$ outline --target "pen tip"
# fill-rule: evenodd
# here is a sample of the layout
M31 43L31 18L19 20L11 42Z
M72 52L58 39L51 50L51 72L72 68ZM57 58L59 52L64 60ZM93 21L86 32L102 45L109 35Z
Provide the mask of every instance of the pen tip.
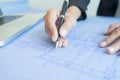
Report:
M56 50L58 48L58 44L59 44L57 40L56 45Z

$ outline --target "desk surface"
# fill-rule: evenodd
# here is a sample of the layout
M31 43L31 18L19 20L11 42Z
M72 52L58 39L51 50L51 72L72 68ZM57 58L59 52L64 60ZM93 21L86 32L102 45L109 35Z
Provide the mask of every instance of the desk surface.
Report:
M108 27L111 23L115 23L120 21L120 18L99 17L89 17L87 20L78 22L77 24L72 30L67 37L69 41L68 46L65 48L55 49L55 47L51 41L48 38L44 31L44 22L42 22L35 26L34 28L27 32L22 35L18 38L13 41L6 46L2 48L0 48L0 80L120 80L120 75L119 77L120 71L120 57L118 53L114 55L109 55L105 53L105 48L101 48L97 45L106 37L102 35L103 33Z

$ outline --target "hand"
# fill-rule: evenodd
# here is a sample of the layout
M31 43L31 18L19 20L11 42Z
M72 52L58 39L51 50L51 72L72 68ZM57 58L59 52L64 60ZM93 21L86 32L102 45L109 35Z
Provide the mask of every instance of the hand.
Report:
M103 34L108 35L109 35L106 39L101 42L100 46L103 47L109 46L107 49L107 53L112 54L113 54L118 51L120 50L120 23L118 23L114 24L110 25L110 26L106 32Z
M76 23L77 18L80 16L80 12L79 9L77 7L73 6L69 7L71 8L68 8L66 15L64 20L65 20L63 24L60 29L59 33L61 37L61 40L59 45L57 46L60 47L65 47L67 44L67 39L65 38L68 33ZM59 18L60 14L60 11L54 9L50 9L50 11L49 9L44 17L45 27L45 31L50 38L53 42L56 42L57 38L58 38L58 34L57 27L56 23ZM76 10L78 10L79 11L76 15Z

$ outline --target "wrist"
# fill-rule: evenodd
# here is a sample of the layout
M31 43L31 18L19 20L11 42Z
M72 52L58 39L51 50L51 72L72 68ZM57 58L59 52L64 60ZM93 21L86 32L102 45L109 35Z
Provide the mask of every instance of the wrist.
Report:
M80 16L81 16L82 12L77 6L70 6L67 10L66 14L67 16L71 16L73 18L77 20Z

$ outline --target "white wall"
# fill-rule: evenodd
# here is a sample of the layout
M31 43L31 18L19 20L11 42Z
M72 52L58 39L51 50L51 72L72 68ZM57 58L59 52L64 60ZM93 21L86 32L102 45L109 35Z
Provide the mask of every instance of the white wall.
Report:
M96 11L97 11L100 0L91 0L90 5L89 3L87 12L88 16L96 16Z
M54 8L61 9L62 4L63 0L29 0L29 3L33 8L45 10L49 8ZM96 14L96 13L98 6L100 0L91 0L91 2L88 7L88 11L87 12L88 16L95 16ZM56 3L56 4L55 5L55 3Z
M60 9L61 9L62 5L62 4L64 0L29 0L29 2L30 6L36 9L45 10L47 10L51 8Z

